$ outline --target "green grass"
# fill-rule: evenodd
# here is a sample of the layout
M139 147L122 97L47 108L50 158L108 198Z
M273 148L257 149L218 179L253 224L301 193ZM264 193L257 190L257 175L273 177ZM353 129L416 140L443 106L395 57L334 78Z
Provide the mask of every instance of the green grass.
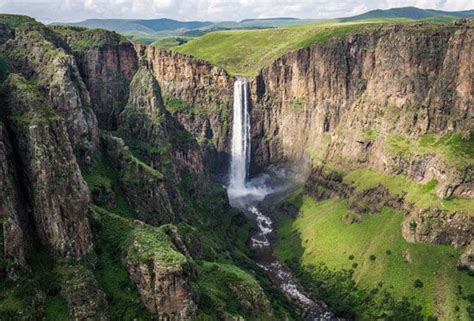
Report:
M344 218L349 212L346 200L332 200L317 202L307 196L293 198L293 203L299 206L299 213L296 219L285 218L278 229L276 255L283 260L295 258L300 259L303 265L316 264L322 262L334 270L351 269L354 262L358 264L355 269L354 278L361 286L370 289L377 287L379 282L397 297L407 296L422 306L425 317L438 313L442 320L454 320L458 317L462 320L467 320L466 309L468 303L458 292L457 287L462 285L462 291L465 295L474 294L474 282L472 276L456 269L457 261L463 250L447 246L407 243L401 235L400 226L404 215L389 209L384 209L379 213L363 216L362 222L357 224L346 224ZM425 285L421 288L414 288L415 279L420 279ZM460 312L455 312L455 306L460 306ZM370 259L370 255L375 255L375 260ZM348 259L352 254L354 259Z
M132 217L133 215L126 199L120 187L120 182L118 174L111 166L110 162L102 151L98 151L93 155L92 165L83 172L83 176L88 185L89 189L93 191L96 188L105 188L110 190L115 196L116 202L115 207L106 209L125 217ZM108 206L105 204L96 204L102 206Z
M223 68L230 74L246 76L255 76L261 68L269 65L275 60L288 52L315 44L328 45L332 39L341 39L350 34L375 29L387 24L396 23L406 23L414 20L406 19L375 19L344 23L340 23L334 20L316 22L306 25L288 28L257 30L237 30L213 32L200 37L172 49L179 52L203 59ZM447 26L439 24L432 28L443 28Z
M132 223L128 220L120 216L111 213L97 206L93 206L94 210L99 214L101 218L100 222L94 222L93 226L98 237L96 243L98 255L98 266L95 272L96 277L105 292L111 314L112 319L121 320L134 320L136 317L139 320L147 320L151 319L140 300L139 295L135 286L131 281L127 272L122 264L121 259L123 248L132 231Z
M75 51L81 51L93 48L108 46L112 46L117 45L128 42L127 38L119 34L114 32L101 29L85 29L85 30L74 28L66 27L57 29L61 33L66 34L69 32L75 34L70 42L71 48Z
M265 311L258 311L256 305L269 306L269 303L265 297L264 293L254 276L234 265L230 264L201 261L197 266L198 272L198 278L196 284L198 290L201 296L201 310L208 315L215 315L215 311L225 311L235 316L238 315L250 320L267 320L268 315L265 315ZM256 311L250 311L247 304L251 304Z
M46 321L67 321L68 319L68 310L67 303L65 299L59 296L56 296L48 300L45 311L45 317Z
M458 134L438 135L428 134L422 136L415 140L403 135L392 135L387 138L388 148L389 152L393 154L405 157L415 154L433 154L441 156L447 163L452 165L456 168L461 170L469 166L474 166L474 135L472 135L468 138L464 138Z
M166 228L173 228L166 225L163 225L158 228L145 225L134 228L130 237L127 253L127 259L132 263L143 264L141 263L157 262L161 266L167 270L181 270L187 261L186 257L181 253L175 249L171 239L166 233Z
M166 37L160 38L153 42L152 45L161 48L165 48L165 49L174 47L182 45L195 38L193 37L173 36L169 37Z
M405 200L420 208L426 208L435 207L443 209L449 212L459 212L470 215L474 215L474 200L457 198L447 199L441 199L435 194L436 181L432 181L425 184L418 184L406 176L402 175L397 175L393 176L381 173L371 169L358 169L350 172L344 177L344 182L354 186L356 192L360 192L377 187L378 185L382 185L387 188L390 194L400 196L405 195Z

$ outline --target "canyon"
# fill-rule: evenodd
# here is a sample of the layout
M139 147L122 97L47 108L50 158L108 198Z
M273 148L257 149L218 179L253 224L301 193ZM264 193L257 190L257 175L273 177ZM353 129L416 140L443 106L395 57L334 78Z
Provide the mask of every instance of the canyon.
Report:
M304 275L275 257L264 266L253 244L275 241L275 234L265 239L265 227L281 225L285 217L297 217L299 209L285 197L298 191L316 201L347 200L353 226L387 208L403 213L398 231L406 242L453 248L463 252L456 259L467 292L471 290L474 270L474 173L472 132L474 121L473 50L474 30L471 22L458 25L426 23L395 24L358 32L290 52L259 70L256 76L243 79L205 61L181 53L133 43L115 32L63 26L45 26L28 17L4 15L0 21L0 79L2 83L0 117L0 213L2 226L0 260L0 319L43 319L62 314L67 319L249 320L302 319L352 319L311 291L297 279ZM448 320L454 314L435 307L422 315ZM243 207L237 203L235 191L258 196ZM261 184L262 175L278 182L272 189ZM463 304L459 319L469 319L469 302ZM287 183L280 196L272 200L272 192ZM284 287L287 280L291 289L297 289L297 299ZM396 313L397 300L383 312ZM274 279L284 271L283 282Z

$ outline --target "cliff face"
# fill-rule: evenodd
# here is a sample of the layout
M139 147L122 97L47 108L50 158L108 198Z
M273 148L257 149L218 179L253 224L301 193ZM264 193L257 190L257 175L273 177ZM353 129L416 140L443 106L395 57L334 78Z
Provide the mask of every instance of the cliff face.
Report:
M86 185L82 177L67 134L65 122L58 115L41 97L40 93L20 75L11 74L6 82L4 90L7 100L7 113L9 120L9 129L13 134L13 147L18 154L17 162L21 159L21 164L15 164L20 172L24 177L29 200L24 202L32 207L35 228L42 242L61 255L73 255L79 257L89 251L91 247L89 224L86 216L89 203L89 193ZM16 200L14 192L12 200Z
M137 46L137 50L144 64L148 65L153 72L160 86L167 108L182 126L195 137L197 138L204 152L205 163L212 173L223 173L229 161L228 153L230 146L232 116L233 78L229 76L221 69L206 62L177 53L150 46L146 47Z
M82 80L74 57L66 52L60 45L64 45L54 32L41 25L27 25L15 30L14 37L5 42L3 49L10 64L28 78L34 77L41 93L45 95L50 104L65 121L67 132L73 148L80 161L86 161L96 148L99 141L97 122L95 115L92 110L90 97L86 87Z
M132 44L121 36L115 33L93 30L91 31L79 29L77 30L68 28L56 27L55 30L59 32L65 40L72 52L77 62L78 67L83 80L89 92L91 99L91 104L98 121L100 127L111 130L116 129L118 116L125 106L128 100L129 89L129 85L138 68L138 58Z
M196 306L188 279L190 275L190 266L187 258L176 249L171 238L166 232L169 229L176 229L167 225L159 229L142 226L135 229L130 239L125 260L128 271L133 282L136 283L143 301L148 311L158 313L158 320L188 320L196 313ZM146 236L154 236L154 239L150 239Z
M474 33L472 28L453 29L411 25L388 27L375 31L353 35L344 40L332 41L323 46L315 46L287 54L262 71L252 84L254 106L252 111L253 123L252 142L254 169L258 170L272 163L288 162L293 163L305 158L314 163L327 162L344 168L369 167L392 174L406 174L419 182L427 182L434 178L439 182L438 191L439 196L449 196L455 193L466 194L466 183L471 187L472 182L466 182L466 174L472 170L457 168L438 153L414 151L410 153L394 150L398 137L414 142L426 135L442 135L457 134L468 138L472 127L473 84L470 74L473 67L472 48Z

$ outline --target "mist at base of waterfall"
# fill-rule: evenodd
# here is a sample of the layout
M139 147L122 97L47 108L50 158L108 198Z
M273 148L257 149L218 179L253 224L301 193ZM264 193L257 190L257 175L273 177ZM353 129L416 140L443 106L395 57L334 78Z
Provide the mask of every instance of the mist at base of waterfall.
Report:
M244 186L240 186L236 187L231 184L228 186L227 191L229 199L231 205L242 209L246 209L251 205L264 201L268 196L282 193L292 188L294 184L284 177L282 176L270 175L265 173L257 176L247 181Z

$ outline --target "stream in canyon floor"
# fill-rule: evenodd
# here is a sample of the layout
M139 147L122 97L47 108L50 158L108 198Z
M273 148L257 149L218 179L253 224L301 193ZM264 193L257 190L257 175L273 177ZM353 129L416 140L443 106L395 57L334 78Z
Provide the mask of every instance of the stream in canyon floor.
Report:
M311 298L304 290L289 268L273 256L274 223L269 215L265 215L266 204L271 203L290 191L293 185L282 175L271 175L264 174L250 180L248 178L250 159L250 106L249 102L248 83L245 79L239 78L234 82L234 97L231 166L230 178L228 188L228 194L231 205L240 209L257 225L257 230L251 238L250 245L255 255L255 260L258 266L264 270L272 281L288 298L294 302L304 311L305 320L338 320L323 302Z

